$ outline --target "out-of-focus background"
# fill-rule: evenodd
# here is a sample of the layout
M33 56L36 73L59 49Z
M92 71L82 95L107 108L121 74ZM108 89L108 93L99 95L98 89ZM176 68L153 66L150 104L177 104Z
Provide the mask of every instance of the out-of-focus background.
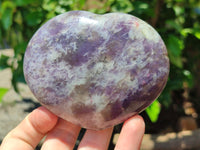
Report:
M141 114L145 118L146 130L141 149L200 149L200 119L200 1L198 0L107 0L16 0L0 0L0 143L7 132L17 125L27 114L40 105L29 90L25 82L23 74L23 56L28 42L36 30L49 19L59 14L73 10L85 10L99 14L114 12L121 12L137 16L152 25L159 33L163 39L167 47L170 60L170 72L168 81L164 90L157 100ZM113 149L120 131L121 125L115 127L109 150ZM84 130L80 131L83 135Z

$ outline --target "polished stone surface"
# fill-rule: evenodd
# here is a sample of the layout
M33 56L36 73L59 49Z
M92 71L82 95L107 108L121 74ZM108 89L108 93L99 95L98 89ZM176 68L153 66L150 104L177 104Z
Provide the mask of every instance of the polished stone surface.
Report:
M98 15L84 11L72 11L58 16L45 23L35 34L30 41L25 54L24 63L24 72L27 83L33 93L40 102L57 115L71 122L86 128L98 130L118 124L122 122L131 116L142 111L156 99L163 89L167 81L169 70L169 61L166 48L159 34L149 25L140 19L130 15L121 13L111 13L103 15Z

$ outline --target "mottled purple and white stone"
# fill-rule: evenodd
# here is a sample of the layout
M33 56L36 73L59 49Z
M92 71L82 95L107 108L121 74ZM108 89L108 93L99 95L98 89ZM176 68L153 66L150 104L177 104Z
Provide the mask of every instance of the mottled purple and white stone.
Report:
M75 124L79 125L85 128L97 130L113 126L122 122L145 109L148 106L159 96L165 85L168 77L169 69L169 61L166 48L159 34L148 24L136 17L127 14L119 13L111 13L103 15L99 15L84 11L71 11L55 17L43 25L34 35L30 41L27 48L24 59L24 72L26 81L36 98L46 107L51 111L60 117Z

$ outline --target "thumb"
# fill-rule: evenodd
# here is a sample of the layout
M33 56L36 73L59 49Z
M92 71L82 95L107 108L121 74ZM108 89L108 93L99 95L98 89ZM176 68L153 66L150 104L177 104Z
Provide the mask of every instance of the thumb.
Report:
M29 114L16 128L9 132L7 136L4 139L1 146L1 150L14 150L12 149L19 150L34 150L35 148L43 137L47 134L46 133L53 129L57 122L58 118L57 116L56 116L45 108L43 107L39 107Z

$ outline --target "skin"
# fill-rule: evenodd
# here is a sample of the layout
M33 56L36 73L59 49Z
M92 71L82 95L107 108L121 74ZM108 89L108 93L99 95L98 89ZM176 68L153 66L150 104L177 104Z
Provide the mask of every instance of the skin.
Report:
M78 126L70 123L62 119L60 119L52 113L42 106L36 109L32 112L14 129L7 134L2 143L0 150L34 150L43 137L46 136L46 138L42 146L41 150L53 150L57 149L62 150L72 150L75 144L77 138L79 134L81 128ZM139 150L141 143L144 133L145 129L145 125L142 116L136 115L125 121L115 148L115 150ZM107 150L110 140L112 134L113 128L109 128L103 130L97 131L91 130L87 130L78 148L80 150Z

